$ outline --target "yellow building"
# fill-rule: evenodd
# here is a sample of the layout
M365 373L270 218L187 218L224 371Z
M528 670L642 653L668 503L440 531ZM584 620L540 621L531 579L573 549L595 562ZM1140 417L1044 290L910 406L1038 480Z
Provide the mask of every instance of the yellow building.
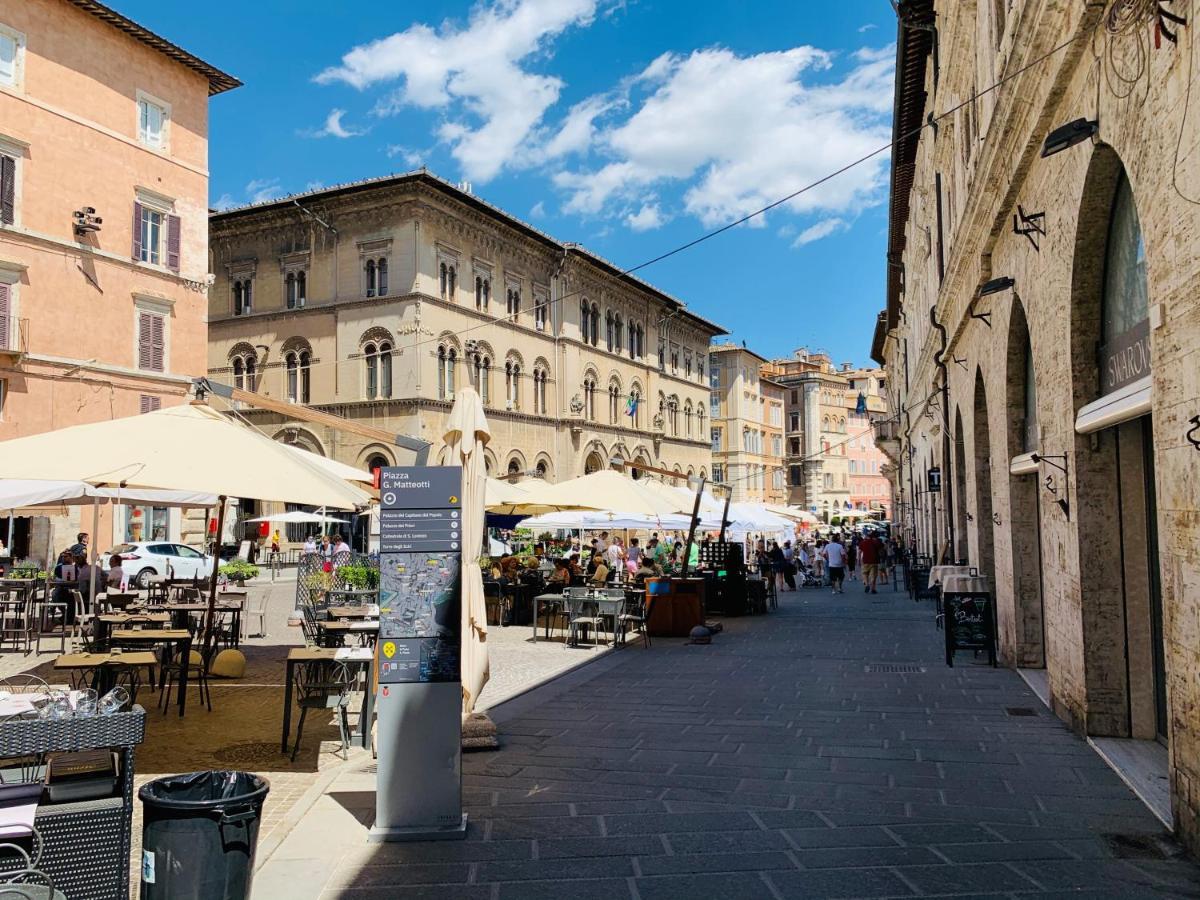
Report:
M786 499L783 461L784 387L769 378L760 375L760 367L766 360L753 351L730 343L714 345L710 352L710 372L711 434L714 481L728 486L734 502L751 501L755 502L784 503Z
M191 378L205 369L208 262L208 103L211 96L239 86L240 82L99 3L88 0L25 0L0 3L0 440L185 402ZM123 508L114 524L105 510L97 542L102 550L127 537L134 522L146 522L146 534L179 540L180 516L165 509ZM19 520L8 542L17 556L44 554L48 539L57 548L75 540L76 516Z
M208 372L213 379L440 444L455 391L470 384L482 394L493 433L486 452L489 472L561 480L610 466L612 459L633 460L687 474L710 474L705 365L710 339L724 330L689 311L684 304L575 244L559 242L477 197L422 170L328 189L215 214L211 218L211 266L217 280L210 294ZM362 468L410 462L396 448L249 408L242 413L271 436Z

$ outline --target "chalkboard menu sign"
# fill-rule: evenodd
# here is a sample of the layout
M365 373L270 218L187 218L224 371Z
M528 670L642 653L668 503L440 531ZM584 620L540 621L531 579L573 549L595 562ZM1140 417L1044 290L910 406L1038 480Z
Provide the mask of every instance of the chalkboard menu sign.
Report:
M996 619L993 599L989 593L963 594L948 593L943 596L944 626L947 665L953 667L955 653L960 650L986 651L990 665L996 667Z

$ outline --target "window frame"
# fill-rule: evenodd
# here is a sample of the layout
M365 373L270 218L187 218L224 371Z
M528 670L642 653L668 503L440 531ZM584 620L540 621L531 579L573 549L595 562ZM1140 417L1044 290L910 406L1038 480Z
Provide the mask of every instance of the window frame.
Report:
M0 22L0 34L10 39L15 44L13 64L13 73L11 81L0 80L0 89L23 92L26 43L26 34Z
M171 146L171 134L172 108L169 102L138 88L136 92L135 114L136 118L135 132L139 144L146 149L165 154L170 152ZM162 113L160 132L160 143L154 143L149 140L148 133L143 131L142 116L143 105L157 107Z
M173 302L153 297L135 296L133 306L133 368L140 372L148 372L158 374L167 374L171 371L170 346L170 322L173 311ZM162 368L142 367L140 363L141 353L141 317L144 313L155 316L162 322Z

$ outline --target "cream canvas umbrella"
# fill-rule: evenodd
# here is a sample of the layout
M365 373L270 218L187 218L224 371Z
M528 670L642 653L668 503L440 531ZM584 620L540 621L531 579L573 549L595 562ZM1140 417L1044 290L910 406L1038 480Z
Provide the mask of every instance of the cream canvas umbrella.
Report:
M604 511L613 510L628 514L667 515L679 512L678 503L667 499L641 483L613 470L604 470L556 484L538 484L529 489L529 504L563 509L590 510Z
M183 491L347 509L369 503L370 494L312 464L286 446L228 418L200 402L145 414L70 427L50 432L0 442L0 478L50 479L84 481L97 486L118 486Z
M374 475L370 472L364 471L289 443L288 449L297 454L307 462L343 480L364 483L374 485Z
M461 663L464 718L472 713L489 675L486 611L479 559L482 553L487 482L484 448L490 438L489 427L479 395L471 388L457 391L446 427L442 460L444 465L461 465L463 486L461 496L462 534L461 615Z
M540 481L522 484L515 484L488 476L485 494L486 511L502 515L534 516L563 510L566 508L536 503L532 501L531 490L545 484Z

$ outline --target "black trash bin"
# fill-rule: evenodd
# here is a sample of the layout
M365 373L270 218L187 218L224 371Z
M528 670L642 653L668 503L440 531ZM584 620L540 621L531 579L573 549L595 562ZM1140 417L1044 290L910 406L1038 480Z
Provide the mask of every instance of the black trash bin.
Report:
M143 805L142 874L140 897L144 900L241 900L250 897L256 844L263 805L270 783L253 773L229 771L204 771L156 779L144 785L138 793Z

